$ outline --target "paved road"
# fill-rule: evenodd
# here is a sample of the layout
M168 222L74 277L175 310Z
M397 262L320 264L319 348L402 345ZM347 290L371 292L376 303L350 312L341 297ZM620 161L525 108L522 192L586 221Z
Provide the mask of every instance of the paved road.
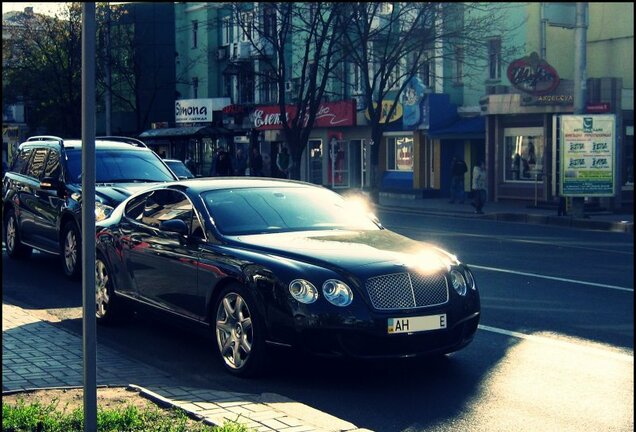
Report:
M633 430L633 238L629 234L572 230L553 227L393 213L380 213L385 226L419 239L440 243L474 267L482 298L483 313L480 330L472 345L440 362L410 361L361 363L317 359L286 351L275 351L272 372L263 379L249 381L228 377L212 355L209 340L143 314L124 326L98 330L98 339L107 346L183 380L184 384L205 388L220 387L251 394L277 393L365 429L380 431L436 431L459 430L492 431L525 430L530 431ZM36 253L30 263L9 263L3 255L4 297L65 318L59 325L79 335L81 295L79 284L70 284L61 276L54 260Z

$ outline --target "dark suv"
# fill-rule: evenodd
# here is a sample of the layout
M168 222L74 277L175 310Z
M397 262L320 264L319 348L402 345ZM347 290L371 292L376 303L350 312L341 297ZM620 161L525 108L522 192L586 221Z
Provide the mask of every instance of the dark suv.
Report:
M81 140L66 140L50 136L35 136L22 143L12 165L3 177L3 205L4 239L8 256L12 258L28 258L34 248L47 253L61 256L64 270L67 276L77 279L81 273ZM96 222L109 217L114 207L134 192L150 186L154 183L179 180L156 153L134 138L120 137L97 137L95 143L96 187L96 202L95 206Z

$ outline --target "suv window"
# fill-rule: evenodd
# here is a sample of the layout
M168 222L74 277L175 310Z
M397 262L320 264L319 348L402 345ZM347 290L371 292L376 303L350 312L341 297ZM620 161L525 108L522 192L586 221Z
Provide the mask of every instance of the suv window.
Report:
M101 183L142 181L140 182L158 182L173 181L174 177L153 152L136 148L126 149L102 149L96 148L96 182ZM69 174L69 181L78 182L81 178L81 149L68 149L67 154L67 163Z
M20 150L19 156L15 159L13 166L11 170L17 173L23 174L25 171L33 149L32 147L28 147Z
M37 148L35 150L27 171L28 175L37 179L39 179L43 172L47 154L47 148Z
M50 149L49 152L44 172L44 177L53 177L51 178L59 179L61 172L60 157L60 153L55 149Z

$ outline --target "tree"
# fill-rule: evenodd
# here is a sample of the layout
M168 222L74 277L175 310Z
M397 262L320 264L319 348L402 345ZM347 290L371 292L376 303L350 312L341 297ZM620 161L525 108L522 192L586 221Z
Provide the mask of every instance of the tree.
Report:
M3 52L3 99L7 102L23 102L27 110L28 122L32 128L44 128L49 133L65 136L79 136L81 128L81 10L80 3L66 3L62 12L54 17L24 12L13 17L13 26L6 29L9 38L4 41Z
M379 179L379 150L382 137L412 80L422 74L423 70L435 62L452 61L455 66L455 75L464 78L483 65L482 61L486 55L486 35L503 34L509 30L500 4L480 3L369 3L357 2L347 4L347 13L352 19L343 34L343 40L348 54L347 61L360 70L362 85L362 98L367 108L372 141L375 145L371 146L371 173L372 196L377 202Z
M258 53L259 67L254 73L261 85L269 85L273 84L277 86L277 100L284 134L293 164L290 178L299 179L301 162L319 107L325 99L328 84L343 55L341 40L342 32L338 30L346 24L343 12L346 3L322 3L275 2L277 3L260 3L255 7L250 4L235 3L231 8L231 16L241 31L243 39L249 42L254 52ZM286 82L296 83L291 92L286 91ZM288 118L288 108L296 114Z

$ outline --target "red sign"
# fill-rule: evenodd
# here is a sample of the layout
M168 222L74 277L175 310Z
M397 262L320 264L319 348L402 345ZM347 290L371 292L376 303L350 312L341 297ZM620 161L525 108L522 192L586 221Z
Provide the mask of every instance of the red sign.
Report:
M229 105L224 107L222 110L223 113L228 114L240 114L245 112L245 107L241 105L233 104L234 105Z
M510 82L514 87L526 93L534 95L541 95L549 93L559 86L560 79L556 70L544 60L540 58L535 51L528 56L514 61L508 66L507 75Z
M592 103L586 105L586 112L589 113L606 113L610 112L610 104L608 103Z
M354 99L349 101L331 102L327 102L320 105L314 123L314 127L331 127L356 126L356 107ZM280 110L278 105L257 107L252 113L252 122L256 130L265 130L282 129L282 122ZM296 107L289 105L286 108L286 115L289 122L296 116Z

